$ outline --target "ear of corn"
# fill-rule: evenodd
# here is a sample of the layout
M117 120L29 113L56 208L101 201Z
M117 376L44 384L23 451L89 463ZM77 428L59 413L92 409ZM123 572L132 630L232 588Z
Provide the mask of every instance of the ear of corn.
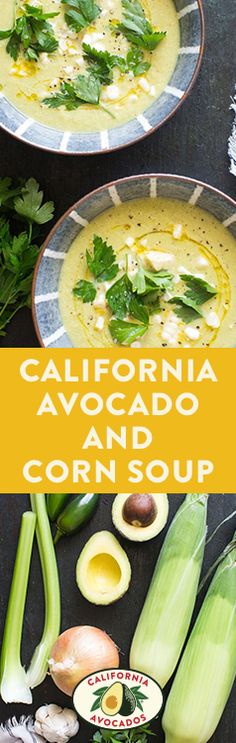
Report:
M236 673L236 547L222 562L215 574L187 645L170 693L163 719L163 726L166 736L166 743L208 743L217 727L230 693Z
M175 516L169 529L161 551L143 609L136 629L131 648L130 659L130 667L144 672L156 679L163 688L172 675L179 659L188 631L196 598L204 552L206 533L207 495L189 494Z

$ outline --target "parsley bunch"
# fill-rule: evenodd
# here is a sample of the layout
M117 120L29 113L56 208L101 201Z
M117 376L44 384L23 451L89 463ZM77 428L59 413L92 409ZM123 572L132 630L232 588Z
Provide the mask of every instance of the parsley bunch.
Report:
M127 731L118 732L110 730L110 731L101 729L100 731L95 732L92 739L92 743L117 743L117 741L121 741L125 743L148 743L148 736L155 736L155 733L152 732L149 725L147 724L141 727Z
M139 0L122 0L123 15L122 16L122 22L116 25L116 29L124 35L127 39L131 43L152 52L155 48L161 42L166 35L166 32L159 32L155 31L145 16L145 14Z
M22 12L22 15L16 19L13 29L5 31L0 31L0 40L9 39L6 49L12 58L16 61L21 50L22 50L27 60L37 60L41 52L53 53L59 47L51 25L47 20L58 15L58 12L50 13L44 13L42 6L33 6L26 4Z
M40 247L38 243L38 237L41 226L45 224L52 219L54 210L53 202L47 202L43 204L43 193L39 189L39 184L32 178L18 186L13 186L11 178L2 178L0 182L0 335L5 335L5 328L19 309L24 306L30 306L33 271Z

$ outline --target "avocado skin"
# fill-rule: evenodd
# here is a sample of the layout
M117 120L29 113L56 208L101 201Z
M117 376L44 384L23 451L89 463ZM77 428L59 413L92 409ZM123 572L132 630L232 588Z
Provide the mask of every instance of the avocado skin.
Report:
M119 710L119 714L122 716L127 716L133 713L136 707L136 700L134 695L130 689L124 684L123 685L123 698L121 706Z

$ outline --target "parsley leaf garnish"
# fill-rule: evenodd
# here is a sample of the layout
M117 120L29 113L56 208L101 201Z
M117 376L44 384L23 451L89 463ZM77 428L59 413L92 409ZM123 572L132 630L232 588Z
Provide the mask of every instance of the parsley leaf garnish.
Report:
M87 74L85 75L78 75L73 82L64 82L62 83L58 92L43 100L43 103L51 108L57 108L64 105L67 110L73 110L86 103L89 104L98 105L100 100L101 88L100 82L98 78L91 74Z
M109 305L114 314L117 318L122 319L126 317L129 313L130 305L133 295L131 282L126 274L125 274L110 287L106 294L106 298Z
M138 338L143 336L146 332L148 328L148 324L140 325L133 323L131 323L121 319L112 319L109 324L109 327L113 340L121 344L129 345Z
M151 65L150 63L144 60L144 56L141 48L132 47L127 54L126 61L126 71L132 71L135 77L141 75L150 69Z
M169 304L175 304L175 314L183 320L183 322L188 323L202 316L202 314L197 307L196 303L185 295L183 296L176 296L169 300Z
M100 13L100 9L94 0L61 0L62 3L67 6L65 14L65 19L67 23L74 31L79 32L84 28L88 26L97 18Z
M44 224L52 218L54 209L52 201L42 205L43 193L39 190L39 186L34 179L29 179L26 183L14 186L10 178L0 179L0 335L5 335L5 329L7 325L19 309L24 306L30 307L32 278L35 264L40 248L36 236L40 225ZM18 228L22 222L25 227L21 232Z
M93 302L96 296L96 288L92 282L85 280L79 280L73 289L73 294L77 297L82 299L83 303L88 303Z
M58 47L58 42L54 34L52 26L47 20L54 17L59 13L44 13L42 6L32 6L26 3L21 16L17 18L13 28L7 31L0 31L0 40L8 38L9 40L6 48L11 57L16 61L21 50L28 60L37 60L41 52L53 53Z
M186 297L194 301L197 306L203 304L217 294L216 288L203 279L199 277L189 274L183 274L179 276L183 282L189 287L185 294Z
M150 51L154 50L156 47L165 36L167 32L160 32L154 31L152 26L145 16L144 11L138 0L122 0L123 15L121 23L117 24L116 29L120 32L133 44Z
M100 236L94 235L93 242L93 255L90 254L87 249L86 253L87 265L91 272L97 280L102 281L108 281L114 278L117 274L119 269L118 265L115 261L115 253L112 246L108 245Z
M173 297L169 302L176 305L175 313L186 323L190 322L203 314L199 311L199 306L215 296L217 292L216 288L203 279L190 274L181 274L180 276L181 280L185 282L188 288L184 295Z

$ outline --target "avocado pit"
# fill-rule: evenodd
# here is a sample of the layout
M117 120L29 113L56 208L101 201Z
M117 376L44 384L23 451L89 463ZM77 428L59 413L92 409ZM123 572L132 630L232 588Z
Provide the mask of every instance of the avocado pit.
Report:
M124 504L122 514L125 521L132 526L144 528L152 524L156 518L157 512L157 507L153 497L151 494L131 494L127 499Z

